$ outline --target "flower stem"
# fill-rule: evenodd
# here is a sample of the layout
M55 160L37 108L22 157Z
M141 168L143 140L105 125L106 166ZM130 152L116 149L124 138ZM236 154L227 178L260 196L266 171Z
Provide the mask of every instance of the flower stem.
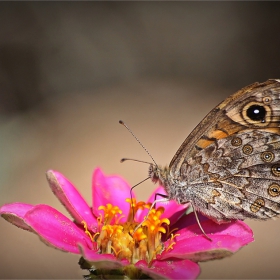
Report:
M79 264L82 269L86 269L88 270L90 274L86 275L83 276L85 280L96 279L113 279L129 280L144 279L152 279L147 275L133 265L128 265L118 269L96 269L87 261L82 257L81 257L79 261Z

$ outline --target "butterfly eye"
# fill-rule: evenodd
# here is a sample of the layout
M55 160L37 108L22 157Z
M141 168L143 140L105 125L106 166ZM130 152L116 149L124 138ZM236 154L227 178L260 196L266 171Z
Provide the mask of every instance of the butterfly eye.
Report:
M257 105L252 105L247 109L246 113L249 118L254 121L260 121L265 120L266 114L266 110L263 106Z

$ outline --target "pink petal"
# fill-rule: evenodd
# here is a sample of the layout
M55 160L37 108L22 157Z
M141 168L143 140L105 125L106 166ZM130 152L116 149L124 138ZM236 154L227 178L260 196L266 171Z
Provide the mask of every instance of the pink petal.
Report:
M93 174L92 186L93 202L93 213L98 216L104 212L97 209L102 205L104 206L109 203L114 206L118 206L122 211L122 213L125 217L120 220L121 222L125 222L130 210L130 204L125 201L126 199L131 197L130 192L130 186L119 176L105 176L101 169L97 167ZM132 191L132 197L135 197L134 193Z
M47 179L51 188L53 192L60 201L63 204L70 214L79 225L83 221L85 221L87 225L91 230L96 231L97 223L96 219L93 215L90 207L71 182L64 177L63 175L56 171L51 170L47 172Z
M61 250L79 254L78 243L87 246L93 246L89 238L84 231L80 229L77 225L55 209L47 205L36 205L33 209L26 213L24 219L27 224L31 227L33 231L38 234L42 241L48 245L52 246Z
M111 254L100 254L95 251L88 248L87 246L79 245L80 252L86 260L93 264L96 269L108 269L106 270L113 269L117 269L124 266L129 264L128 260L124 260L120 261L117 260L116 257Z
M146 261L140 261L135 264L136 267L140 269L146 274L154 279L195 279L199 276L200 270L199 265L189 260L180 260L175 258L173 259L169 259L164 261L154 260L151 267L148 267Z
M175 223L186 211L189 206L189 204L179 204L175 201L174 200L170 200L170 201L156 203L156 208L160 207L164 207L165 209L164 213L162 214L161 218L167 218L169 219L171 224ZM162 186L157 187L155 190L149 198L147 202L153 203L155 199L161 199L164 197L159 194L166 195L166 192ZM148 213L148 209L143 209L145 210L139 211L135 218L138 222L142 221L147 214Z
M243 222L238 220L227 223L221 224L220 225L211 220L205 220L199 222L206 233L212 236L215 235L219 236L222 235L227 235L236 237L240 239L241 243L245 245L253 241L253 233L251 229L247 224ZM176 233L181 234L177 238L177 240L185 239L199 235L203 236L203 235L196 221L194 224L183 228L177 231ZM180 220L183 224L183 219L187 220L187 216Z
M178 231L179 236L177 236L172 250L164 251L159 257L159 259L163 259L173 257L183 259L190 259L194 261L204 261L212 259L222 258L231 255L242 247L246 245L254 240L252 231L245 223L238 221L220 225L208 220L200 223L206 233L213 241L208 240L201 232L197 224L185 228ZM168 247L170 241L166 241L165 246Z
M177 229L177 231L181 229L185 229L188 228L193 225L198 225L197 220L194 213L192 212L191 213L184 215L182 215L178 221L170 226L170 230L175 229ZM200 222L201 223L210 219L198 212L197 214ZM193 211L192 210L191 208L186 210L188 211L189 210ZM213 224L217 225L216 223Z
M34 206L30 204L20 203L11 203L13 204L9 204L3 205L0 209L0 215L9 222L25 230L32 231L28 224L25 223L24 218L25 214L34 207Z

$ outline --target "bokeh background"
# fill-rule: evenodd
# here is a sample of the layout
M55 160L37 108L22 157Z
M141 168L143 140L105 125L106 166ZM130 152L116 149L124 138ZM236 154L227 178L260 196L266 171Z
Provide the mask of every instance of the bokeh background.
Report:
M0 204L17 201L49 204L66 214L63 208L51 192L45 179L45 171L51 168L60 171L74 183L90 203L91 199L91 176L94 168L100 166L106 174L120 174L132 185L147 177L147 165L133 162L119 163L121 157L130 157L150 161L149 157L125 129L117 123L119 119L124 119L160 164L168 164L176 150L199 121L216 105L229 95L243 87L257 81L261 82L271 78L280 78L279 64L280 58L280 6L278 2L21 2L0 2L0 112ZM64 253L45 246L36 236L18 229L2 219L0 223L0 278L36 279L79 279L84 272L77 266L78 256ZM258 222L247 221L254 230L256 241L229 258L201 264L202 272L199 279L254 279L280 278L279 259L279 242L280 221ZM135 188L139 199L146 199L155 187L150 181Z

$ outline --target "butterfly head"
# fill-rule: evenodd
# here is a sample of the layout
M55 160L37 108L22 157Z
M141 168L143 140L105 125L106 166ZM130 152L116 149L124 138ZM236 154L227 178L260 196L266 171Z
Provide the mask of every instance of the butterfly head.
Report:
M170 171L168 167L167 166L163 168L160 166L154 164L150 164L148 172L149 178L151 178L152 182L157 183L158 183L163 186L165 186L167 185L168 179L170 175Z

